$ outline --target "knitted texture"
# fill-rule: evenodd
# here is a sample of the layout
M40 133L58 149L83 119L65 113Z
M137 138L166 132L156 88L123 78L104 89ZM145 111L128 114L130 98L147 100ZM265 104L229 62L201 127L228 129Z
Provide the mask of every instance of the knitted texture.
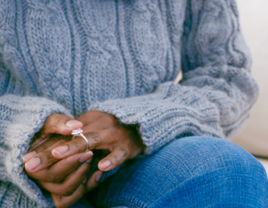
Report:
M138 124L141 136L146 147L145 153L149 154L157 150L172 140L187 135L215 136L226 139L237 130L249 115L249 111L256 100L258 93L258 86L250 74L251 59L249 51L240 32L237 8L234 0L139 0L123 1L81 0L77 1L67 0L0 0L0 171L0 207L51 207L51 199L45 197L37 186L24 175L22 157L27 151L33 135L41 129L46 118L53 113L61 113L76 117L92 109L110 113L126 124ZM182 68L183 78L178 85L172 82Z

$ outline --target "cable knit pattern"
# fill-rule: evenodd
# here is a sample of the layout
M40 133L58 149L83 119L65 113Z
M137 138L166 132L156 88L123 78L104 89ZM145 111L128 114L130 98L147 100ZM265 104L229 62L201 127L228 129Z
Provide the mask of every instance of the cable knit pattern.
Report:
M0 0L0 172L0 207L52 207L51 199L43 195L41 191L23 172L22 156L27 152L31 139L35 133L41 129L46 118L53 113L60 113L77 117L89 110L98 110L112 114L126 124L138 124L143 141L146 146L145 154L150 154L169 142L187 135L213 136L227 138L237 130L249 115L249 111L256 100L258 93L258 86L250 74L251 59L249 51L240 32L237 9L234 0L133 0L129 1L77 0ZM178 85L173 82L182 67L183 78Z

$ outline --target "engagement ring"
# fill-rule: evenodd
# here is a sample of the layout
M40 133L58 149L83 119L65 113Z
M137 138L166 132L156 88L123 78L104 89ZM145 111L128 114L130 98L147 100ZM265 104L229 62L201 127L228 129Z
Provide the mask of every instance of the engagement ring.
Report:
M78 130L73 130L71 134L73 135L72 140L76 137L74 136L81 136L85 141L87 145L87 147L85 151L85 152L88 151L89 147L89 143L86 137L82 134L83 130L81 129L76 129Z

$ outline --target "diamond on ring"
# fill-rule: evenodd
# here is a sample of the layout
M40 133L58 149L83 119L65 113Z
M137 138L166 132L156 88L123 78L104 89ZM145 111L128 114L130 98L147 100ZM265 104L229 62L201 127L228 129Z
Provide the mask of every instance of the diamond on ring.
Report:
M80 136L83 131L82 129L76 129L78 130L73 130L71 134L75 136Z
M82 134L83 130L81 129L76 129L78 130L73 130L71 134L73 135L72 140L76 137L74 136L81 136L85 141L87 145L87 147L85 151L85 152L88 151L89 147L89 143L86 137Z

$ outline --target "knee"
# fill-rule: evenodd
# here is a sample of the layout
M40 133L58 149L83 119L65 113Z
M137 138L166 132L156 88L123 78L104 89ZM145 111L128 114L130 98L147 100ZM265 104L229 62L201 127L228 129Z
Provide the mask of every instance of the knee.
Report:
M210 137L203 137L197 136L195 137L187 137L176 140L170 143L170 144L163 148L164 154L167 155L168 160L177 161L175 160L179 158L177 162L181 163L182 160L192 174L202 174L209 171L221 170L224 174L240 174L247 175L250 177L258 177L258 180L262 178L266 180L267 176L265 171L261 163L255 159L252 155L242 148L228 141L222 139Z
M200 188L200 191L211 186L211 193L213 191L221 194L215 194L215 199L222 199L236 203L237 201L234 196L238 196L242 199L252 198L252 200L259 204L257 207L266 207L262 205L268 201L268 182L266 173L261 163L245 150L238 146L230 142L220 139L208 137L187 137L175 141L164 147L159 153L168 163L169 172L178 180L178 187L190 181L195 181L194 184L199 184ZM198 189L195 193L199 193Z

